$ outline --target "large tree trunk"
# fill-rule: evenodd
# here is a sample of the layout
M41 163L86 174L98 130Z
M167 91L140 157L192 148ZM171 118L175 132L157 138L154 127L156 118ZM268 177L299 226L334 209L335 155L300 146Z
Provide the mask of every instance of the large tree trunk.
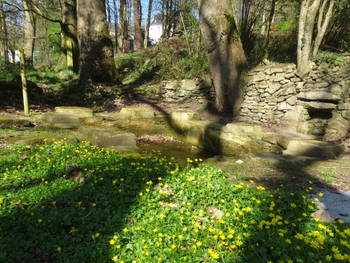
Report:
M120 34L119 47L119 52L123 53L127 52L128 48L128 31L127 12L127 1L125 0L120 0L119 19L120 29L119 36Z
M63 46L66 57L67 68L74 71L78 73L79 69L79 46L77 34L77 0L64 0L62 6L62 24Z
M151 22L152 8L153 4L153 0L149 0L148 3L148 9L146 25L145 32L144 47L146 48L148 47L149 33Z
M313 49L313 56L316 56L325 34L331 18L333 13L333 11L335 4L335 0L324 0L324 1L319 11L317 27L317 33ZM325 14L327 3L328 5L328 9L326 13Z
M80 48L80 87L84 89L89 80L96 82L113 82L116 77L116 71L113 52L113 45L109 35L108 28L106 21L106 17L105 0L79 0L77 5L78 23L78 36Z
M136 48L137 50L141 50L143 47L143 36L141 26L141 5L140 0L134 0L134 7L133 5L134 11L134 19L135 37L135 42Z
M36 19L34 14L31 10L32 0L24 0L23 2L24 16L24 23L23 27L24 35L24 48L25 62L27 67L29 68L33 68L33 58L35 42L36 26Z
M320 6L320 0L303 0L301 6L300 14L299 19L298 44L297 51L297 67L298 75L302 78L306 76L310 72L312 68L311 61L312 40L316 16Z
M8 38L7 29L5 12L4 11L3 0L0 0L0 56L3 57L3 58L5 62L8 61Z
M238 33L234 17L234 8L230 0L200 0L200 26L210 68L212 79L216 94L216 106L218 111L224 113L232 113L238 108L238 104L240 91L240 74L246 65L246 59Z

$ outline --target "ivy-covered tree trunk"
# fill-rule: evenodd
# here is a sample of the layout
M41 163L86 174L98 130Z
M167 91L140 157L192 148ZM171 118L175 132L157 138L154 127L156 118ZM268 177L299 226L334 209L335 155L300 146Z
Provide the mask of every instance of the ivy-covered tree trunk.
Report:
M79 0L77 5L78 23L78 37L80 49L80 87L83 89L89 80L96 82L103 83L113 82L116 77L116 70L114 60L113 45L109 35L108 27L106 21L106 17L105 0Z
M36 26L36 18L32 10L31 11L32 0L24 0L23 2L24 16L24 22L23 26L24 36L24 47L25 63L28 68L32 68L33 66L33 59L35 42Z
M77 34L77 0L64 0L62 4L62 23L63 45L64 51L66 58L66 64L68 69L72 70L78 74L79 68L79 46Z
M219 112L226 113L233 113L238 109L238 105L240 92L240 75L246 64L246 59L238 33L234 17L235 6L231 0L200 0L200 24L204 45L206 49L207 56L212 79L216 94L216 107Z

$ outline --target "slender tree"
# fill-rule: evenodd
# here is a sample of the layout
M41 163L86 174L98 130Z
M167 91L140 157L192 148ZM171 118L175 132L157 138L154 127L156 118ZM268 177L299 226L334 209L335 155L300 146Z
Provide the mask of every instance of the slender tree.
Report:
M141 11L142 9L140 0L134 0L133 3L134 3L133 7L134 13L134 20L135 38L135 43L137 50L139 50L143 49L143 36L141 27L142 13Z
M28 68L32 68L33 66L33 58L35 42L36 28L36 18L34 13L32 10L32 0L23 0L24 20L23 28L24 34L24 51L25 63Z
M118 51L119 44L118 33L119 33L118 26L118 15L117 0L113 0L113 7L114 11L113 9L114 15L114 23L115 39L115 54L118 53L119 49Z
M5 62L8 61L8 37L6 19L6 13L5 15L3 0L0 0L0 56L3 57L3 58Z
M105 0L80 0L77 2L78 32L78 36L80 47L80 87L84 88L89 80L96 82L111 82L115 80L116 76L116 70L114 62L113 45L109 35L108 27L106 21L106 15Z
M330 20L333 10L335 4L335 0L303 0L301 6L299 18L298 40L297 55L297 69L299 76L303 78L308 75L312 68L311 63L312 56L316 56ZM318 15L316 40L313 39L315 26L317 15ZM326 7L328 7L326 12Z
M144 43L144 47L146 48L148 47L149 35L150 28L151 22L152 9L153 5L153 0L149 0L148 3L148 10L146 23L145 34Z
M240 87L239 83L241 70L246 66L246 60L237 29L236 23L234 18L235 10L231 0L200 0L200 26L210 68L212 79L216 94L216 106L218 111L225 113L233 113L237 108L237 103L239 99Z

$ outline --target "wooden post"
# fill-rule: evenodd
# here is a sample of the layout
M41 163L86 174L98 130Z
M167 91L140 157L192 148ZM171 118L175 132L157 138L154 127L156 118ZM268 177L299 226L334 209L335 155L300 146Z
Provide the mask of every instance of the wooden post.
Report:
M24 49L21 49L20 51L20 55L21 73L22 91L23 101L24 111L24 115L28 116L29 114L29 108L28 97L27 88L26 69L25 60Z

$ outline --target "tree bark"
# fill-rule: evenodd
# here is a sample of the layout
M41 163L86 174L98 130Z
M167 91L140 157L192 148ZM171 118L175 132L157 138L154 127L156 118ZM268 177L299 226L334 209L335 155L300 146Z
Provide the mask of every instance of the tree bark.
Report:
M74 71L74 72L78 73L79 69L79 46L77 34L77 0L64 0L62 6L62 22L61 26L62 28L63 46L66 57L67 68Z
M234 8L230 0L200 0L200 26L210 68L212 79L216 94L216 107L219 112L226 113L233 113L237 110L240 92L240 74L246 65L246 59L238 33L234 17Z
M4 11L3 0L0 0L0 56L2 56L5 62L7 62L9 57L8 52L9 52L8 47L8 37L6 20L6 16Z
M145 32L144 47L147 48L148 46L149 37L149 33L151 22L152 9L153 5L153 0L149 0L148 3L148 9L146 25Z
M128 48L128 31L127 12L127 1L125 0L120 0L119 18L120 30L120 34L119 32L120 37L119 44L119 52L122 53L126 53L128 49L127 46Z
M85 89L85 86L90 80L94 82L105 83L116 81L116 70L114 60L113 45L109 35L108 28L106 21L106 17L105 0L80 0L77 2L78 26L78 37L80 49L80 87Z
M143 39L141 25L141 5L140 0L134 0L134 7L133 5L134 11L134 21L135 37L135 41L136 49L139 50L143 49Z
M29 68L33 68L33 58L35 42L36 26L36 19L34 14L31 10L32 0L24 0L23 2L24 16L24 23L23 27L24 35L24 54L26 66Z
M276 2L278 0L272 0L271 7L268 19L267 28L265 39L265 43L264 47L265 55L267 55L267 52L266 52L269 45L270 39L271 28L273 20L275 14Z
M118 40L119 42L118 33L119 33L118 26L118 13L117 4L117 0L113 0L114 22L115 38L115 54L118 53L119 50L118 49L119 45Z
M317 33L313 49L313 54L314 58L317 55L318 51L323 39L330 21L333 13L333 11L335 4L335 0L324 0L324 1L319 11L317 27ZM327 3L329 3L327 12L324 14Z
M320 6L320 0L303 0L301 6L300 14L299 19L298 44L297 51L297 70L299 77L303 78L312 70L311 61L312 40L314 27L316 16Z

